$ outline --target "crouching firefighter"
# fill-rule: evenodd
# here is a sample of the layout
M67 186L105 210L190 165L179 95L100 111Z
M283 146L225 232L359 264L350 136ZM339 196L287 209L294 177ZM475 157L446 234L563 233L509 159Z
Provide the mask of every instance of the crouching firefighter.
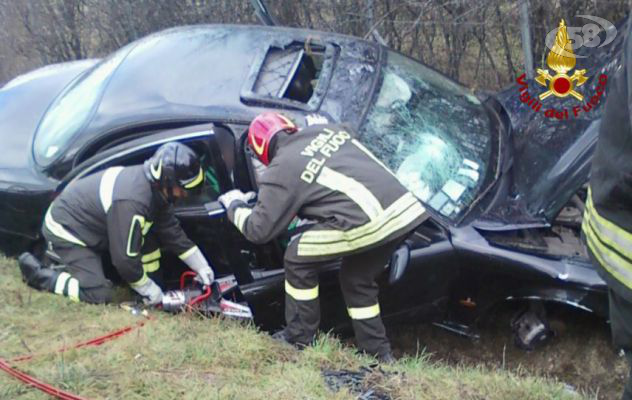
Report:
M176 199L187 196L187 192L203 185L203 176L197 154L185 145L173 142L162 145L143 165L124 167L113 167L70 183L54 201L46 213L42 230L49 251L54 253L64 264L59 268L46 268L30 253L23 253L18 259L23 278L29 286L66 296L73 300L91 303L104 303L112 301L112 283L105 277L101 256L108 251L116 271L143 299L146 304L153 305L162 302L162 290L148 274L154 275L160 269L161 247L178 255L191 269L195 270L204 284L210 285L215 277L213 271L197 246L187 238L174 214L173 203Z
M593 263L608 286L610 322L613 342L616 347L624 350L628 363L632 365L632 119L632 91L632 33L628 28L622 65L616 73L608 88L608 94L596 149L593 159L587 199L582 228ZM628 400L632 400L632 372L631 370L622 398Z
M266 243L282 233L295 217L316 221L309 229L291 239L284 256L286 301L285 306L286 328L274 336L302 348L312 342L320 324L319 287L318 268L334 260L341 259L340 284L359 348L385 362L394 360L381 318L376 279L384 270L393 252L407 234L426 218L425 209L420 203L367 148L354 138L353 132L344 125L312 125L299 131L294 123L280 114L264 113L255 118L249 126L248 143L260 161L267 166L258 183L258 198L254 207L247 204L254 194L234 190L222 195L219 200L227 210L229 218L247 239L255 243Z

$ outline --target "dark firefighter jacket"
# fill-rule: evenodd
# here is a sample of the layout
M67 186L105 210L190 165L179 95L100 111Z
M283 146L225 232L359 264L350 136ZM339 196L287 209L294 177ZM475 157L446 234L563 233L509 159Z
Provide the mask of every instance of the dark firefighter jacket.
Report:
M583 229L591 255L601 267L601 275L611 288L632 303L632 136L630 91L632 84L632 41L629 34L625 46L625 52L623 64L609 83L607 99L598 142L593 161L587 201L583 224Z
M174 214L173 207L158 195L154 195L149 182L144 174L142 165L127 167L113 167L73 182L67 186L55 200L47 212L44 224L47 230L58 238L76 245L89 247L99 252L109 250L114 265L123 279L132 285L139 284L145 278L141 258L141 249L144 239L150 230L156 234L163 247L185 259L188 252L196 248L183 232Z
M295 244L297 258L324 259L333 258L367 249L395 239L419 225L426 217L425 209L421 204L369 150L356 140L350 128L343 125L315 125L290 135L279 135L276 153L260 180L257 203L252 209L242 202L233 202L228 212L228 216L247 239L255 243L266 243L284 231L295 216L318 222L312 228L300 235Z

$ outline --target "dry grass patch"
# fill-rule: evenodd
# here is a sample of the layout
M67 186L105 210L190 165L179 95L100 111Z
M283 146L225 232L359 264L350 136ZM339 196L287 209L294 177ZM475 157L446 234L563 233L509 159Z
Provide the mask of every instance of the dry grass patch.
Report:
M345 390L335 393L328 389L322 376L322 370L356 370L371 363L372 359L358 355L335 338L323 335L314 347L301 352L276 343L254 327L223 319L203 319L195 315L183 314L175 316L154 312L146 325L116 340L98 346L42 355L30 361L17 364L20 369L63 389L91 399L280 399L353 399L358 397ZM35 291L27 287L20 281L18 268L13 260L0 257L0 357L7 359L27 353L43 353L101 335L138 322L139 318L115 306L97 306L73 303L61 297ZM429 362L424 356L401 359L393 365L367 375L365 384L396 399L568 399L577 398L565 392L562 385L541 379L517 377L509 373L468 368L451 368ZM0 399L47 399L44 395L0 373Z

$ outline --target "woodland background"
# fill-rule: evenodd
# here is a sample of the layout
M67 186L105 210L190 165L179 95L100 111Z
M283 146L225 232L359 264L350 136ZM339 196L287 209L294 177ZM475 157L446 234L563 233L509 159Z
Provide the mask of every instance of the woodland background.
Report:
M521 8L523 0L266 0L267 7L279 24L348 34L372 40L383 40L391 47L420 60L470 87L493 90L509 83L525 70L521 33ZM216 23L259 24L251 0L0 0L0 85L19 74L47 64L87 58L99 58L132 41L153 32L178 25ZM629 0L530 0L528 4L528 28L530 32L535 66L541 66L546 55L544 41L546 34L558 26L560 18L566 18L568 26L580 26L589 21L574 16L585 14L598 16L616 23L624 17L630 8Z

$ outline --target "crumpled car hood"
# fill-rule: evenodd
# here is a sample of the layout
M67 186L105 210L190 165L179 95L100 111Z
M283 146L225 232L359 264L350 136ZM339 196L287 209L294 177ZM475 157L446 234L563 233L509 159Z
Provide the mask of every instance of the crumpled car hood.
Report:
M572 97L560 98L551 96L541 101L537 97L548 89L534 81L524 78L530 98L535 98L542 104L537 111L521 100L521 84L516 82L494 96L505 109L511 121L512 133L508 146L512 146L513 166L508 172L512 181L511 198L488 212L482 218L490 227L495 225L498 230L506 222L522 221L526 225L544 225L550 223L570 198L588 179L592 157L598 137L600 123L607 95L607 86L611 81L618 66L625 34L623 27L619 23L618 34L614 41L601 48L582 48L576 51L576 55L586 55L586 58L577 58L575 70L586 69L587 82L576 90L585 96L581 102ZM606 89L598 100L598 104L586 112L582 107L603 87L604 79ZM545 115L545 110L567 110L568 114L560 115L563 119ZM578 115L573 115L574 106L579 108ZM548 71L555 76L555 71Z

